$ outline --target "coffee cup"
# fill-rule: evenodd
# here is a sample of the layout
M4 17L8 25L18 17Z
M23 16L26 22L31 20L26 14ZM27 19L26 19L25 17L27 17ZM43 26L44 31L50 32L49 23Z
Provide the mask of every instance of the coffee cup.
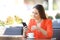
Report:
M28 38L34 38L34 33L29 33L27 34Z

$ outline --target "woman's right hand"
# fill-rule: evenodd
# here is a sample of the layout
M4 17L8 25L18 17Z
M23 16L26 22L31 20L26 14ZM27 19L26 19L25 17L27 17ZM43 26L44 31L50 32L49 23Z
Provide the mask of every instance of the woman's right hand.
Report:
M28 37L26 35L27 28L25 27L23 27L23 32L24 38Z

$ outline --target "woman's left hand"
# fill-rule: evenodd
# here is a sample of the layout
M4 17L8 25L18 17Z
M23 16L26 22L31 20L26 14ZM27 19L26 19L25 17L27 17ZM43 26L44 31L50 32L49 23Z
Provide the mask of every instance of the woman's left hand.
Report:
M35 26L36 25L32 26L31 30L36 30L38 28Z
M41 29L40 23L37 23L36 27L39 29L40 27Z

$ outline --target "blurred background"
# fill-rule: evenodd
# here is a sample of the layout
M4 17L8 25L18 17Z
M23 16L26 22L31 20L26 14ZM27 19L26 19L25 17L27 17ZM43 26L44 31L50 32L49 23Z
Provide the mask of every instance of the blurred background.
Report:
M60 37L60 31L59 33L60 29L60 0L0 0L0 26L11 25L15 24L17 21L17 24L20 24L22 21L27 23L28 25L29 20L32 16L31 17L32 11L32 9L34 5L38 4L42 4L44 7L47 18L48 18L52 19L54 32L54 37Z
M48 18L53 18L51 19L55 20L60 18L60 7L59 3L60 5L60 0L0 0L0 20L5 21L10 15L12 17L17 16L21 18L26 22L28 23L28 20L31 16L32 11L32 7L37 4L42 4L44 6L46 14ZM14 18L13 17L13 19L14 19ZM59 21L58 20L58 22L59 22Z

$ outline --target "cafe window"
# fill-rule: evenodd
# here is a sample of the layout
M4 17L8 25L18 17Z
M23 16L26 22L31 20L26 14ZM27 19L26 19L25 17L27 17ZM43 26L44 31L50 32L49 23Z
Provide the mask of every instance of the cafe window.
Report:
M53 10L60 10L60 0L53 0Z
M24 0L24 2L25 4L30 5L41 4L44 6L45 10L48 10L48 0Z

